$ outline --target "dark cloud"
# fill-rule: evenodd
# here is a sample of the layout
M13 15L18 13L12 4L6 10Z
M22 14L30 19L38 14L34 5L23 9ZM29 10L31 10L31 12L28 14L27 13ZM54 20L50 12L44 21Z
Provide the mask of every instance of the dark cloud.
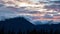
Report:
M51 5L43 7L48 10L53 10L60 11L60 5Z
M53 16L47 14L42 18L53 18Z

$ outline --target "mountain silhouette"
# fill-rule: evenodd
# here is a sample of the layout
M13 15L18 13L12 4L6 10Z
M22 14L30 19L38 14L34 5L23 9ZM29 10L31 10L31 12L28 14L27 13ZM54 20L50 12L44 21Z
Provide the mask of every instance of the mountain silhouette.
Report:
M25 30L25 33L28 29L30 31L34 29L34 25L25 19L26 18L20 17L14 17L16 18L7 19L4 21L0 21L0 28L1 26L0 30L3 26L5 31L5 32L12 31L10 32L14 31L16 32L20 31L24 32Z
M22 34L26 34L26 33L31 32L34 30L35 31L36 30L37 32L43 30L45 33L46 31L50 32L51 30L54 31L57 30L60 31L60 24L40 24L40 25L34 25L24 18L24 17L15 17L15 18L5 19L5 21L0 21L0 33L1 31L4 32L5 34L7 34L7 32L15 32L15 33L21 32ZM34 30L34 29L36 29ZM50 22L50 21L49 21ZM38 23L38 22L37 23ZM3 31L2 30L3 30Z

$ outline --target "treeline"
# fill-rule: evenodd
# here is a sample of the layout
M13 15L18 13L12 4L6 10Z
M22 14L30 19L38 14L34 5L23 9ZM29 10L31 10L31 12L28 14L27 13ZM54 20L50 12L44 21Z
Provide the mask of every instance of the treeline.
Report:
M30 31L29 30L25 31L20 31L20 30L17 32L12 31L8 30L6 33L3 26L1 29L0 27L0 34L60 34L60 32L57 28L56 30L51 29L49 30L45 29L41 29L37 31L38 30L34 29Z

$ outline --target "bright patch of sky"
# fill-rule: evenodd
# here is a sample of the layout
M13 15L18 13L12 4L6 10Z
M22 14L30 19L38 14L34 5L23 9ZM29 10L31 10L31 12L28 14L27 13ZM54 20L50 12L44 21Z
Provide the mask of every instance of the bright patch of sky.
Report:
M53 1L60 1L60 0L50 0Z
M38 2L40 0L29 0L33 2Z
M45 2L50 1L60 1L60 0L31 0L29 1L37 2L41 1Z

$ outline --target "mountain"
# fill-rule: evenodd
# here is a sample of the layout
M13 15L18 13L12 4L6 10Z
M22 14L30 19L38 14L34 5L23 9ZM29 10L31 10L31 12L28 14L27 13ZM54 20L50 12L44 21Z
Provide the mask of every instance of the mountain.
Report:
M48 20L36 20L32 22L34 25L42 25L49 24L47 25L56 24L60 24L60 21L56 20L58 21Z
M25 33L28 29L30 31L34 29L35 26L24 18L22 17L14 17L16 18L7 19L4 21L0 21L0 26L1 28L0 29L4 27L5 32L12 31L10 32L15 31L16 32L20 31L24 32L25 30Z

